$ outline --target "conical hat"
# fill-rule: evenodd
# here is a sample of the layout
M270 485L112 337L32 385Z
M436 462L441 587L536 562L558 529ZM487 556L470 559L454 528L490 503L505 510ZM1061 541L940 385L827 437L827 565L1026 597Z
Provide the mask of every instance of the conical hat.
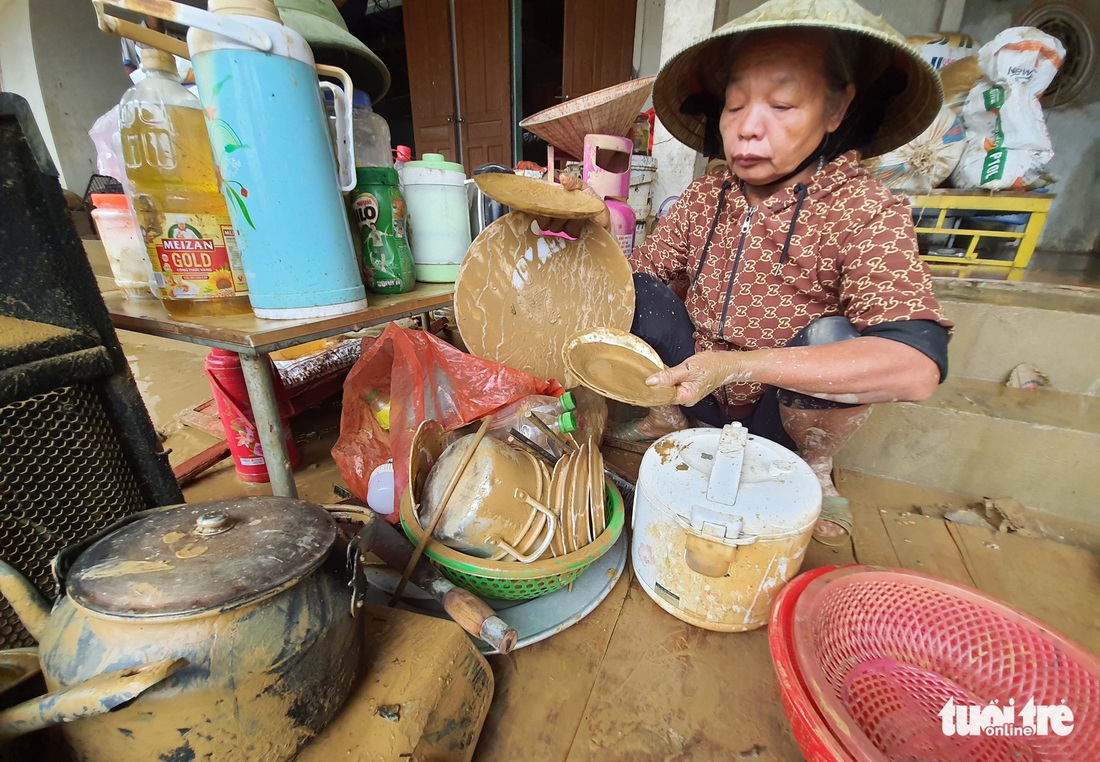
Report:
M581 96L537 113L521 121L520 126L538 136L571 158L579 160L583 157L583 141L586 134L606 134L620 136L627 136L639 110L648 96L655 78L651 76L622 83Z
M381 59L363 43L349 32L343 18L331 0L274 0L283 23L304 37L312 50L317 63L332 65L347 71L356 87L365 90L374 102L379 101L389 90L391 79L388 69Z
M724 102L731 43L749 32L797 27L829 29L841 36L844 47L851 50L857 94L846 120L878 104L868 102L881 97L879 85L887 81L887 75L904 74L904 86L888 100L882 121L864 153L865 157L880 155L918 137L937 115L943 99L939 77L928 62L924 61L896 30L852 0L771 0L719 28L669 59L659 72L654 88L654 106L659 120L677 140L701 152L707 130L706 115L694 104L685 109L685 100L716 99L718 114Z

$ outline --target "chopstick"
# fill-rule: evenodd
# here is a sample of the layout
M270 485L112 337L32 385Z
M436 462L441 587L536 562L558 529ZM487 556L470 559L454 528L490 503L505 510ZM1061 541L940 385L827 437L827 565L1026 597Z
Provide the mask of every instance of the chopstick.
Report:
M552 466L555 466L560 457L549 452L534 442L516 429L509 429L510 440L519 443Z
M563 454L574 451L578 448L572 442L566 441L564 437L555 432L532 411L527 411L525 417L543 433L548 439L552 443L557 446L557 448Z

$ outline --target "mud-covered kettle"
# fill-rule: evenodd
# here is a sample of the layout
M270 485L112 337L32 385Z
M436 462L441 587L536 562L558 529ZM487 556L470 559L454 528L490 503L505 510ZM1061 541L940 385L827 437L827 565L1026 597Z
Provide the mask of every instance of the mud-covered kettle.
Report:
M53 563L60 594L51 611L33 588L8 565L0 563L0 590L39 642L39 656L47 687L55 695L83 691L85 712L74 714L57 711L50 697L13 718L0 713L0 738L59 721L77 759L87 762L135 762L153 759L287 760L324 727L349 694L356 676L362 639L353 611L362 576L356 569L355 542L369 542L365 529L349 544L330 513L320 506L286 498L258 497L157 509L132 517L61 553ZM118 680L136 672L150 684L128 696L137 700L107 713L102 701L114 701Z
M281 319L331 316L363 309L367 302L342 195L356 186L355 162L350 138L353 88L349 75L339 68L317 65L306 39L283 23L272 0L209 0L208 11L167 0L94 0L101 28L190 57L213 153L249 285L251 306L258 317ZM189 26L185 52L179 42L105 14L104 5L142 13ZM319 86L333 91L337 114L339 157L335 157ZM318 74L338 79L343 87L318 81Z

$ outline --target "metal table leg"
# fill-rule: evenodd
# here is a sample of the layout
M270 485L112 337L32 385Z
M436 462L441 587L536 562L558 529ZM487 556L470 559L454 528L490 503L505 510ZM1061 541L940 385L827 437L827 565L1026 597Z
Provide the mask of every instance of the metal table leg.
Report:
M241 353L240 361L251 407L255 418L258 434L268 469L274 495L294 498L298 496L285 442L285 433L276 401L275 388L271 374L272 370L267 355L248 355Z

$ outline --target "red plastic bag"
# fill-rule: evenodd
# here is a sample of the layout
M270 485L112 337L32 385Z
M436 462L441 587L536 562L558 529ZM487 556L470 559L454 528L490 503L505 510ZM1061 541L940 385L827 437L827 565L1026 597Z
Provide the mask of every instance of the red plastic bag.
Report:
M370 474L392 456L394 462L395 510L385 517L394 524L399 521L397 506L407 484L408 457L412 438L421 421L437 419L448 432L477 420L521 398L535 394L558 396L565 390L555 381L546 381L501 364L469 355L424 331L403 329L391 323L378 339L364 339L361 356L345 380L340 435L331 453L345 482L356 497L365 502ZM363 398L367 389L377 389L390 396L390 431L381 428Z

